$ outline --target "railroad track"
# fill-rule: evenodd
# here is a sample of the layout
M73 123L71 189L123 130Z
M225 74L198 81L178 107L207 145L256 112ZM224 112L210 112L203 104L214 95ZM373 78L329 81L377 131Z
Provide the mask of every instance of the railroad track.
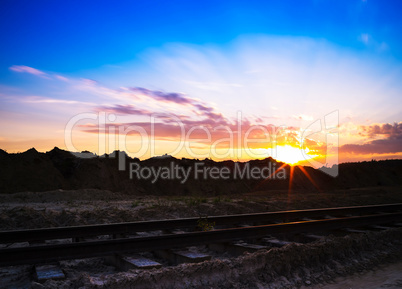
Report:
M248 241L252 244L257 244L269 236L291 236L321 233L322 235L346 228L355 228L366 230L376 224L376 229L385 229L384 225L389 226L401 226L402 218L402 204L387 204L385 205L331 208L275 212L224 216L207 217L206 221L214 225L214 229L209 231L197 231L200 218L192 218L169 220L137 222L84 226L28 230L6 231L0 232L0 244L4 244L0 251L0 266L48 263L62 260L109 256L117 254L152 252L171 249L214 244L231 244L238 240ZM48 244L44 242L53 239L70 239L70 243L62 244ZM25 242L26 247L12 247L8 246L20 242ZM158 231L155 235L143 236L145 232ZM104 239L97 239L100 235ZM182 231L173 232L178 229Z

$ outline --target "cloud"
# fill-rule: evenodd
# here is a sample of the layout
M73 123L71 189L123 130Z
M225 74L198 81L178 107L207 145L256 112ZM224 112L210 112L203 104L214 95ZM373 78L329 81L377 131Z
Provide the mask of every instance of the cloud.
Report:
M360 126L360 128L361 132L359 134L363 136L367 136L371 138L374 138L378 136L383 136L390 137L401 136L402 134L402 122L396 123L392 124L388 123L380 124L374 124L367 126Z
M156 90L151 90L140 87L134 87L130 88L121 88L121 90L113 90L113 94L120 95L124 94L130 102L135 100L136 104L135 106L131 104L118 104L99 106L96 109L97 112L103 111L113 113L125 115L144 115L157 114L167 122L169 121L169 117L166 116L174 114L171 107L165 106L168 104L172 104L177 107L178 105L178 113L175 114L185 123L191 125L199 125L206 124L213 122L214 124L229 125L230 123L227 119L212 106L197 99L192 98L182 93L174 92L164 92ZM136 105L141 103L142 107ZM153 107L147 109L147 106Z
M28 66L20 65L14 65L9 68L9 69L13 71L24 73L27 73L32 74L37 76L46 77L47 79L47 75L46 73L42 71Z
M28 96L30 97L25 97L22 101L22 102L29 103L44 103L63 104L72 104L91 105L95 105L94 103L78 101L74 100L56 99L49 98L37 96Z
M382 154L395 153L402 152L402 136L398 136L400 137L391 138L376 140L361 145L357 144L349 144L343 145L340 149L341 153L362 154Z
M397 153L402 152L402 122L397 123L392 124L387 123L383 124L375 124L368 126L360 126L361 131L359 134L366 137L373 138L382 138L369 141L363 144L346 144L340 147L340 151L343 153L360 154L382 154Z
M186 98L184 94L174 92L168 93L167 93L160 91L155 91L149 90L145 88L139 87L133 87L129 89L135 93L138 93L155 98L156 99L165 102L170 102L180 104L190 104L194 101L190 98Z
M93 80L94 79L81 78L81 80L83 84L92 86L97 84L97 81Z
M55 75L55 79L56 78L63 81L68 82L69 82L69 79L63 76L59 75Z
M253 148L270 148L275 143L279 145L289 144L296 147L300 147L300 127L288 127L284 129L280 129L272 124L264 125L265 116L259 118L261 124L257 125L243 116L240 131L238 119L229 119L212 105L178 92L166 92L139 87L123 87L118 90L113 90L113 94L120 95L124 95L126 100L136 103L135 104L119 103L94 107L96 112L102 112L113 113L117 115L117 121L107 124L104 128L91 125L80 125L82 131L88 133L108 133L109 129L113 127L113 132L133 126L140 127L157 139L167 139L175 141L181 141L181 127L187 135L191 131L191 139L198 139L205 144L207 136L205 130L209 132L210 137L208 141L210 145L217 141L219 147L228 147L229 143L225 141L232 136L236 138L235 148L242 147L246 137L252 142L247 145ZM318 153L325 152L325 145L310 139L306 144L310 150ZM151 125L150 121L130 121L124 116L151 116L155 117L155 122ZM312 116L300 114L293 117L299 120L312 120ZM172 107L178 107L178 113L172 112ZM128 134L138 135L137 131ZM94 88L102 88L96 84Z
M44 78L49 79L56 79L61 80L65 82L69 82L71 80L63 76L56 74L49 75L49 74L42 71L38 69L31 67L23 65L14 65L10 67L9 68L9 69L16 72L33 74L34 75Z
M100 106L95 108L96 112L103 112L114 113L124 115L149 115L153 113L149 110L138 108L132 105L123 105L117 104L113 106Z

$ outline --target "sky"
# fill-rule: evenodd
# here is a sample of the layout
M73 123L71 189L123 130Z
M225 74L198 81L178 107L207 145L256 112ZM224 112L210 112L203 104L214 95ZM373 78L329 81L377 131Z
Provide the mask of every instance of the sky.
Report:
M178 157L246 160L271 156L286 162L319 166L344 162L402 158L402 20L400 16L402 1L353 0L343 1L146 1L38 1L2 0L0 6L0 147L10 153L22 152L32 147L44 152L56 147L76 151L88 150L101 155L118 149L127 151L129 155L143 159L167 153Z

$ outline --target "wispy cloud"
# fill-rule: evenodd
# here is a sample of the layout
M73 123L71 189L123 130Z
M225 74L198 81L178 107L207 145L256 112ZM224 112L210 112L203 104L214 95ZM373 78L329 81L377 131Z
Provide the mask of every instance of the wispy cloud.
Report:
M43 77L47 78L48 74L38 69L23 65L14 65L9 68L9 69L16 72L33 74L34 75Z
M126 100L137 103L135 105L131 104L120 104L97 106L96 111L102 111L124 115L146 115L157 114L159 117L164 118L165 123L169 122L169 117L163 117L163 116L175 114L178 117L185 123L189 125L208 125L212 123L223 125L229 125L232 123L226 118L214 107L210 104L206 103L182 93L174 92L166 92L155 90L151 90L140 87L135 87L124 90L115 90L114 93L119 94L128 94L129 98ZM173 105L178 107L178 113L173 113L170 107L165 107L168 105ZM146 104L153 104L148 109Z
M99 106L95 108L95 111L99 112L116 113L114 114L125 115L151 115L152 113L151 111L144 109L138 108L133 105L125 105L115 104L117 105L107 106Z
M85 85L89 85L93 86L91 85L96 85L97 83L97 81L92 79L82 78L81 79L82 83L87 84Z
M66 104L73 105L71 104L90 105L95 105L95 103L85 102L73 100L57 99L49 98L38 96L30 96L22 99L21 101L27 103L37 103L62 104Z
M193 101L192 100L188 98L186 98L184 94L174 92L168 93L160 91L155 91L149 90L145 88L139 87L134 87L129 89L135 93L138 93L155 98L156 99L165 102L170 102L180 104L189 104Z
M8 68L10 69L10 70L15 72L32 74L33 75L48 79L55 79L60 80L65 82L69 82L71 80L70 79L64 76L57 74L51 73L47 73L41 70L31 67L23 65L14 65Z
M59 75L55 75L54 77L60 80L67 82L69 82L69 79L66 77Z

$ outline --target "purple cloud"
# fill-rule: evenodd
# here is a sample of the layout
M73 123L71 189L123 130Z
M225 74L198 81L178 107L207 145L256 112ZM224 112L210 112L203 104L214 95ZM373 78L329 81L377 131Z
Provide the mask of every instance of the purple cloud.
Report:
M150 115L151 113L150 111L143 109L137 108L132 105L122 105L116 104L118 105L110 106L100 106L95 109L98 112L103 111L101 112L106 112L119 114L132 115Z
M382 139L373 140L364 144L346 144L340 147L341 152L356 154L376 154L397 153L402 152L402 122L398 123L394 123L393 125L388 123L380 124L375 124L368 126L362 126L361 129L360 135L372 138L378 137L382 137Z
M390 137L394 136L398 136L402 135L402 122L396 123L396 122L393 124L388 123L380 124L375 124L368 126L361 126L362 133L361 131L360 135L367 136L368 136L372 138L376 137L378 135L386 136Z
M161 101L167 102L171 102L179 104L190 104L194 102L195 101L189 98L186 98L184 94L176 93L175 92L171 93L167 93L160 91L154 91L139 87L133 87L135 88L130 88L131 91L149 96Z
M397 153L402 152L402 135L397 137L391 137L384 139L375 140L365 144L360 145L356 144L348 144L342 145L340 149L342 153L363 154L380 154Z

